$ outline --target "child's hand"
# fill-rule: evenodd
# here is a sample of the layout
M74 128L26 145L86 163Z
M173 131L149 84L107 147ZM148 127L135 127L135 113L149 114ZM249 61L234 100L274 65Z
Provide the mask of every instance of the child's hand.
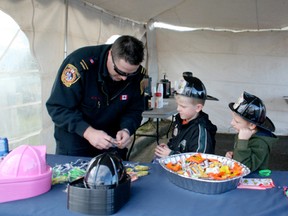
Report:
M156 156L161 158L169 155L171 151L167 145L163 143L162 143L158 145L157 146L155 149L155 154Z
M232 159L233 157L233 152L232 151L228 151L227 153L226 151L225 157Z
M242 128L239 130L238 139L245 140L249 140L251 136L255 133L256 133L256 130L251 130L248 128Z

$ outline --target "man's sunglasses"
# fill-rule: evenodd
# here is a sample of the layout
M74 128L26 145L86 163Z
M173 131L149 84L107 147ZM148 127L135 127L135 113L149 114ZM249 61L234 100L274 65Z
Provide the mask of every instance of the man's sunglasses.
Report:
M113 62L115 72L121 76L130 77L130 76L134 76L138 74L140 70L138 69L141 67L138 67L136 71L132 73L128 73L124 72L119 69L118 68L115 63L114 60L113 55L111 50L112 63Z

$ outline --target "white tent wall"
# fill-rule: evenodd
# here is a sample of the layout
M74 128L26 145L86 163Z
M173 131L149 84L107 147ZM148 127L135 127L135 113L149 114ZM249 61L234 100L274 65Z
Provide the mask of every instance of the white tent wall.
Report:
M218 132L223 133L235 132L230 127L231 117L231 113L227 103L235 102L244 90L260 97L266 105L269 118L273 121L276 127L276 134L281 135L288 135L288 105L282 97L288 94L288 77L287 73L288 63L288 32L244 32L240 33L207 31L179 32L157 29L157 44L159 75L166 73L168 78L172 83L180 79L183 71L191 71L194 75L202 80L207 89L208 94L217 97L220 101L207 101L203 110L208 113L213 122L218 126Z
M0 1L0 9L4 12L12 17L18 24L27 37L30 42L31 52L36 59L39 65L41 74L42 96L42 125L43 123L42 131L37 136L41 137L37 140L42 140L38 145L47 144L47 152L52 152L55 145L54 143L53 134L50 130L52 124L51 120L48 116L45 105L45 102L51 89L51 84L53 80L58 66L63 59L64 30L65 10L65 6L62 1L31 1L26 0L22 1ZM38 143L30 143L29 140L24 140L16 145L12 145L15 147L22 144L31 144L35 145Z
M147 38L147 57L148 61L147 62L147 67L146 67L149 77L151 77L152 81L151 86L153 87L157 85L157 83L160 79L159 74L158 63L158 59L157 54L158 56L157 50L156 31L156 30L153 25L153 21L149 22L148 21L147 28L146 36Z
M110 15L77 0L69 0L66 6L66 1L52 0L23 0L19 1L0 1L0 10L8 14L17 22L21 29L27 36L31 45L31 51L39 64L41 74L42 96L42 116L43 128L41 132L38 136L40 136L41 144L47 145L47 153L55 153L55 142L53 134L54 130L54 126L47 112L45 104L48 98L59 67L65 56L80 47L105 43L110 36L115 35L129 34L145 41L145 29L143 25L127 20L120 19L114 16ZM66 9L68 9L68 19L66 19ZM21 144L28 144L26 143L18 143Z

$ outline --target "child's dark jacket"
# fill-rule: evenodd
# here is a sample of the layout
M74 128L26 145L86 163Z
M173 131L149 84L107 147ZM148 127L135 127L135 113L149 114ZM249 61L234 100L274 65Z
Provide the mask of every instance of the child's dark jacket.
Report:
M192 120L186 124L183 124L179 114L176 115L175 119L175 123L173 128L172 137L168 143L168 147L172 150L170 155L179 153L192 152L197 152L213 154L215 153L215 135L218 128L209 120L209 116L205 113L201 111L196 119Z

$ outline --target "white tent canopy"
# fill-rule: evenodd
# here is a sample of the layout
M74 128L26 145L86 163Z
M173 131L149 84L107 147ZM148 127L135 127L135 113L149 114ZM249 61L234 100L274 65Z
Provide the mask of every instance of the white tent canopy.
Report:
M190 71L204 82L209 95L217 97L220 101L207 101L204 110L218 127L218 133L230 133L230 122L231 116L228 103L236 100L244 90L260 97L266 105L269 118L275 123L277 135L288 135L288 105L282 97L288 95L288 31L282 31L288 28L288 0L167 0L147 0L143 1L127 0L91 0L87 1L75 0L31 0L18 1L0 1L0 10L11 16L18 24L29 40L32 53L39 64L42 89L42 129L38 134L41 144L47 144L49 152L54 152L55 144L53 133L53 124L46 110L45 103L49 95L57 70L65 56L81 46L105 43L110 36L114 35L131 34L147 43L147 55L145 63L154 85L166 74L169 80L173 83L181 78L182 72ZM171 24L203 29L197 31L179 32L152 27L155 20ZM238 34L229 30L242 30Z
M111 0L107 1L99 0L88 0L84 2L88 2L112 14L140 22L145 23L152 19L155 21L168 23L170 24L198 28L236 29L280 29L288 26L288 2L285 0L156 0L147 0L143 1L139 0Z

